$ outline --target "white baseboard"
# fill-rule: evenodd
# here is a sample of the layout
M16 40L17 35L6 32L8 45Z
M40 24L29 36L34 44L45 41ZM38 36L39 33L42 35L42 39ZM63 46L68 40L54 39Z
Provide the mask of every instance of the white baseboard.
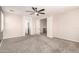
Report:
M6 37L3 36L3 41L5 39L12 38L24 36L26 35L20 35L18 36Z

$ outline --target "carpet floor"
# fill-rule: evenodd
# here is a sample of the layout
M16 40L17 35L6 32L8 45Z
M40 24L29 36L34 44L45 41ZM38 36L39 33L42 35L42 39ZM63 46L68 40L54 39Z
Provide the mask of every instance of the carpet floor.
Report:
M30 36L28 35L24 37L19 37L6 39L2 41L0 48L0 53L78 53L79 51L79 43L78 42L74 42L62 39L56 38L55 37L50 39L50 38L47 37L42 35L36 35Z

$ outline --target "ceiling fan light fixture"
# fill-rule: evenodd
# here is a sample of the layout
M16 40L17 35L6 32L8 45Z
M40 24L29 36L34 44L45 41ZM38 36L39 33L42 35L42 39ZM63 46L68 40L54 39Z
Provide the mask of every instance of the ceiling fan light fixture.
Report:
M36 15L39 13L35 12L35 16Z
M35 15L39 16L41 14L46 14L42 12L46 9L42 9L38 10L37 9L36 7L32 7L33 11L25 11L28 12L32 12L30 15L34 14Z

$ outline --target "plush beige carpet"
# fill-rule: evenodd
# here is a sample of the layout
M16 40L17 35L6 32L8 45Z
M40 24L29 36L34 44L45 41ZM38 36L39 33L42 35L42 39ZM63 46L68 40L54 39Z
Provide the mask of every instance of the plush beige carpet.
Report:
M28 53L26 52L31 53L60 53L69 52L67 53L72 52L76 52L74 53L79 52L79 43L66 40L62 39L54 38L50 38L52 39L45 37L47 36L40 35L28 36L28 35L24 37L11 38L3 40L0 48L0 52L3 53Z

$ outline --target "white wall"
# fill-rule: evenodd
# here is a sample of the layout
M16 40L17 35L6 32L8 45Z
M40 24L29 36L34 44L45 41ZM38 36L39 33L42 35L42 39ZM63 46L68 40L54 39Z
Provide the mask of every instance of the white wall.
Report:
M5 25L4 29L3 36L4 39L9 38L17 37L22 36L26 35L25 34L24 32L23 23L22 16L13 14L11 13L6 13L5 16Z
M36 19L34 18L32 18L30 22L30 23L31 35L35 35L36 33Z
M51 38L53 37L53 16L49 16L48 18L47 16L47 36Z
M55 16L54 19L53 23L54 23L53 27L54 37L62 38L65 39L79 42L79 9L71 11L70 11L66 13L60 14Z
M36 34L40 34L40 20L38 18L36 21Z

